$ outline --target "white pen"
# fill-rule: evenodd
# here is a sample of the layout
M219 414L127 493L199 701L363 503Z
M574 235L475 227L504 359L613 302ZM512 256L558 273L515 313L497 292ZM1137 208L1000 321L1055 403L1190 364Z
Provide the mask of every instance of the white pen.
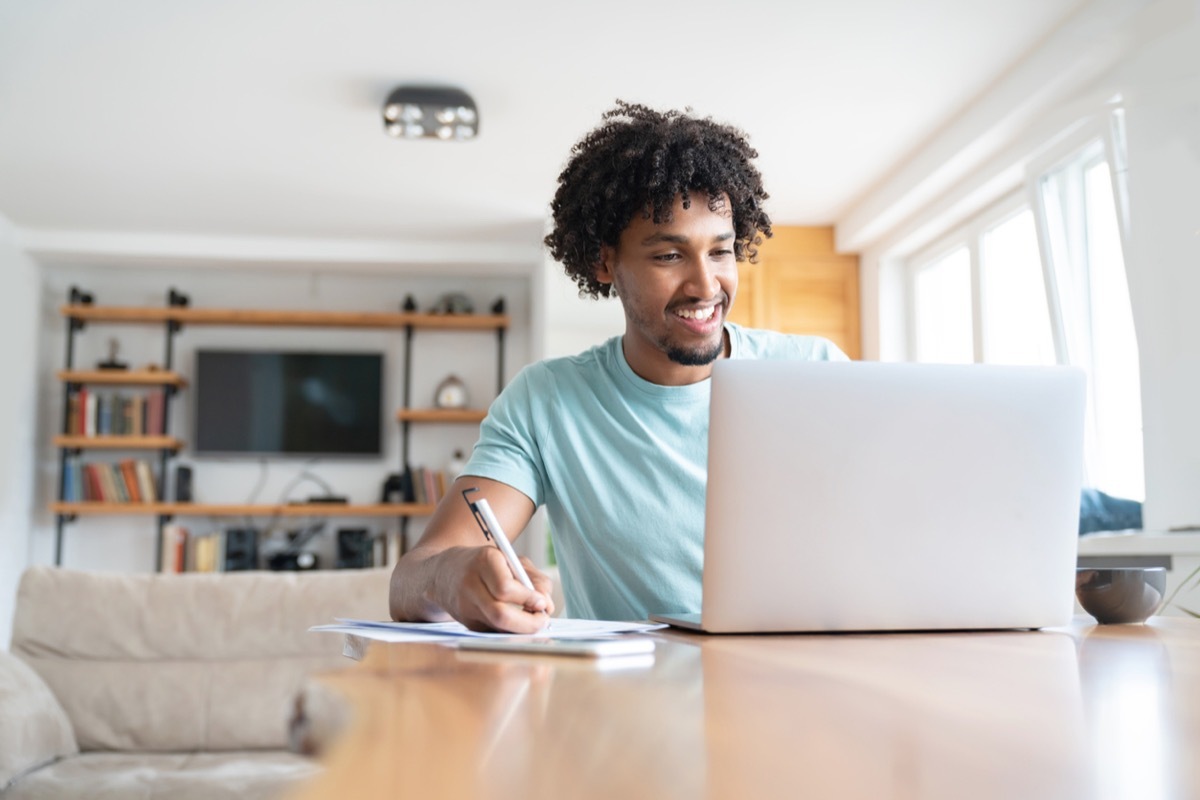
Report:
M479 491L476 486L463 491L462 493L475 518L486 538L494 541L505 557L515 578L527 588L532 591L537 591L485 498L481 498L472 502L467 493Z

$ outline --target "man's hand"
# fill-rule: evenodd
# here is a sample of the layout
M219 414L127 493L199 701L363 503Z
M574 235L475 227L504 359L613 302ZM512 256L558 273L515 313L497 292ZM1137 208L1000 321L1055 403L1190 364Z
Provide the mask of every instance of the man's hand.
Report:
M514 488L487 478L464 476L457 479L432 516L417 546L401 557L393 573L389 595L389 608L393 620L440 621L450 616L473 630L492 630L528 634L544 629L554 609L551 599L552 581L526 558L520 559L537 591L528 590L514 576L501 550L487 541L462 494L467 489L477 489L487 499L501 526L517 540L536 510L531 499Z
M537 570L529 559L523 557L521 561L536 589L532 592L517 580L500 550L492 545L473 547L452 547L437 555L438 564L437 575L430 600L468 628L480 631L492 630L526 634L536 633L545 627L555 609L551 598L553 582L548 576Z

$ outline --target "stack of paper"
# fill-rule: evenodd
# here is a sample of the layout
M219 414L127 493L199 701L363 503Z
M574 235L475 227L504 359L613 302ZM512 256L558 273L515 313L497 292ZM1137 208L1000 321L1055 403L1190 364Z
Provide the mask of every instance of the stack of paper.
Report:
M516 634L471 631L459 622L419 623L374 621L339 618L332 624L313 626L310 631L326 631L353 635L364 638L388 642L450 641L466 637L483 638L520 636ZM537 638L550 639L588 638L629 633L638 633L667 627L663 624L555 618L551 618L547 627L537 633Z

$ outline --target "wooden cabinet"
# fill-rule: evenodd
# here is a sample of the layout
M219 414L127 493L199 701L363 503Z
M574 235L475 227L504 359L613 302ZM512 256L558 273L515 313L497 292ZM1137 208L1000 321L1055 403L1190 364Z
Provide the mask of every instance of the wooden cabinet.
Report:
M835 252L832 227L781 227L775 228L775 235L760 246L757 263L742 262L739 266L739 290L730 319L740 324L795 334L819 335L830 339L852 358L861 358L858 259L857 255L841 255Z

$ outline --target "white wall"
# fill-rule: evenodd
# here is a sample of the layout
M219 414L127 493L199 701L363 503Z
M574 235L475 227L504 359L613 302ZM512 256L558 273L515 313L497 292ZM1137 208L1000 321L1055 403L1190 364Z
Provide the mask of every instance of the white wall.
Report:
M31 467L34 461L35 439L41 421L35 404L37 367L39 274L38 266L15 245L11 227L0 217L0 273L4 288L0 295L0 335L4 344L5 387L0 393L0 647L8 648L17 581L28 560L31 536L30 525L34 482Z
M361 273L312 267L299 270L263 269L77 268L45 265L40 295L36 295L42 344L38 361L37 397L43 412L37 423L36 498L29 563L53 563L55 518L45 509L56 493L58 457L50 442L60 424L64 388L55 378L65 349L65 324L58 311L73 284L93 293L99 305L162 306L169 287L189 295L194 307L397 311L409 292L425 310L445 291L464 290L480 310L486 310L498 296L505 296L513 324L507 335L505 381L531 359L531 264L525 275L452 275ZM397 331L189 326L176 337L175 367L186 375L192 372L195 349L202 347L371 350L385 353L384 448L383 458L364 460L323 459L308 468L355 504L377 502L384 475L400 468L400 427L393 414L401 404L404 335ZM412 404L429 407L436 385L451 371L467 383L474 406L487 406L496 392L495 335L489 332L439 332L420 330L414 334ZM66 527L64 566L102 570L147 571L154 569L155 525L153 517L85 517ZM197 502L271 503L323 493L313 482L299 485L285 498L282 490L305 468L305 460L269 459L262 491L250 498L263 470L258 460L197 458L186 452L172 463L192 464ZM77 335L75 366L87 367L106 356L109 338L120 341L120 357L134 366L163 361L164 337L160 326L94 325ZM410 462L442 468L456 447L469 453L478 432L475 426L413 426ZM173 401L170 432L190 442L191 396L186 389ZM243 520L190 518L182 521L195 533L238 524ZM395 531L396 520L332 520L329 531L341 523ZM332 558L333 534L326 534L321 555ZM420 533L424 520L411 520L410 542ZM27 452L22 465L26 473L33 460Z
M1200 10L1198 6L1189 24L1180 27L1143 50L1123 67L1121 84L1127 100L1130 213L1131 225L1128 272L1141 358L1146 474L1145 527L1152 529L1200 525L1200 335L1200 157Z
M566 274L564 268L547 255L543 263L541 292L544 304L545 330L543 358L573 355L624 332L624 317L621 303L614 297L596 300L589 297L580 297L578 286Z
M869 357L891 360L905 357L902 286L897 259L1024 182L1025 169L1055 137L1069 136L1082 118L1103 111L1106 100L1120 94L1127 112L1131 233L1127 266L1141 358L1146 476L1145 527L1154 530L1200 524L1200 420L1195 401L1200 395L1200 328L1194 306L1200 295L1200 6L1179 0L1142 3L1135 19L1117 21L1105 41L1123 41L1126 49L1087 82L1051 99L1035 118L1001 136L980 126L977 141L994 140L972 173L914 212L903 223L879 230L872 239L861 232L874 228L872 216L858 214L844 233L839 227L839 243L855 242L862 247L864 350ZM922 154L925 161L952 160L955 153L975 146L949 137L934 137ZM981 97L977 107L987 109L999 129L1008 117L999 102L1013 87L1005 84L1004 91ZM1032 86L1055 78L1054 61L1048 63L1045 75L1025 69L1014 73ZM886 204L867 197L861 206L888 217ZM912 174L908 186L914 193L926 177ZM885 196L904 196L904 186L887 186Z

